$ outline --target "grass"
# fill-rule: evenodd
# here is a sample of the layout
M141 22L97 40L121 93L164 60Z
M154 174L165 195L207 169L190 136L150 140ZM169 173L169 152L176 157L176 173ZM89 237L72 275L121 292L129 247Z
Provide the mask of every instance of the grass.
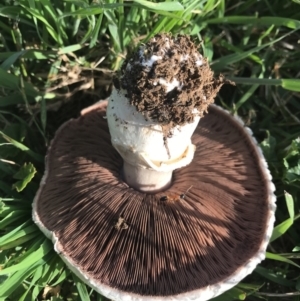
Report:
M216 100L217 104L241 116L247 125L251 127L263 150L273 176L277 199L276 225L267 253L267 259L249 276L234 288L215 299L216 301L241 300L300 300L300 225L299 221L300 183L300 33L300 4L298 0L291 1L247 0L238 2L233 0L187 0L156 3L143 0L128 1L48 0L3 0L0 5L0 300L106 300L80 281L67 269L53 249L52 243L48 241L33 223L31 217L31 204L44 171L44 155L56 129L69 118L78 116L81 109L109 95L111 79L114 71L119 69L126 54L159 31L190 34L199 45L216 73L221 72L236 82L236 87L224 87Z

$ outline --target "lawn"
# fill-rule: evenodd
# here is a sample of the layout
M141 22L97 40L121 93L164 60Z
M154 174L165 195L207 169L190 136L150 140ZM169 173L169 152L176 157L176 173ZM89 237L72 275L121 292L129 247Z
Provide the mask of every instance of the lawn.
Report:
M300 0L258 0L189 0L160 2L140 0L127 1L71 0L2 0L0 4L0 301L55 300L107 300L80 281L65 265L54 251L52 243L41 232L32 221L31 206L44 172L44 161L47 148L59 126L71 118L78 117L82 109L108 97L111 91L113 74L119 69L127 54L131 53L139 44L147 41L155 34L164 32L188 34L199 47L200 52L207 57L215 74L221 73L228 79L235 82L236 86L224 85L214 102L240 117L251 128L263 151L271 172L276 189L277 205L275 228L267 251L266 258L252 274L231 290L213 300L218 301L243 300L300 300L300 207Z

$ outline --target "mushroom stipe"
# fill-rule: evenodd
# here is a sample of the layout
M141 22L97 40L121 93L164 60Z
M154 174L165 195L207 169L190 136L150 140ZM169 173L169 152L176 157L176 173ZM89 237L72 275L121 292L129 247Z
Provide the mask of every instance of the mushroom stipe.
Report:
M266 248L273 229L275 205L274 186L264 158L249 130L242 123L220 108L210 105L208 114L202 118L192 138L196 150L193 162L187 166L174 171L171 186L163 192L149 194L137 191L129 187L121 178L122 159L112 145L106 119L106 102L101 102L84 111L82 116L63 125L57 133L48 152L46 173L34 202L33 217L38 226L55 244L55 249L72 270L84 281L100 293L113 300L207 300L232 287L252 271L265 256ZM179 201L161 201L162 196L179 195Z

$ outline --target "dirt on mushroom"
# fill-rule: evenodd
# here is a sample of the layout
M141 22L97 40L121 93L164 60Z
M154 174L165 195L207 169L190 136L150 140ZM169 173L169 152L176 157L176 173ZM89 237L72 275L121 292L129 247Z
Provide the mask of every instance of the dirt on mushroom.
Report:
M207 110L209 104L213 103L215 97L222 85L230 82L221 75L215 78L207 60L198 51L196 46L192 41L189 36L184 35L180 35L173 37L169 34L158 34L146 44L140 46L139 50L134 53L133 56L125 61L122 67L120 77L120 82L115 81L115 86L117 89L121 87L126 90L131 104L148 119L158 121L164 128L166 133L171 134L170 129L177 125L181 126L194 121L194 117L198 115L202 116ZM158 59L152 64L147 64L153 57ZM173 83L174 88L168 90L166 86Z

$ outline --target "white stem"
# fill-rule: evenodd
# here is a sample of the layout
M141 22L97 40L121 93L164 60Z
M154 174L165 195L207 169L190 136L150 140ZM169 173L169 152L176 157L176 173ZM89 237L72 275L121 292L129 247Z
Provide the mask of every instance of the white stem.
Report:
M172 171L164 172L159 172L155 170L142 168L143 167L134 166L124 161L123 170L123 174L125 182L131 187L139 191L144 192L153 193L164 190L164 189L168 188L171 183L172 177Z
M125 163L124 168L124 178L127 183L138 190L143 191L162 190L170 183L172 175L172 171L187 165L192 161L196 147L191 143L191 137L200 119L198 110L194 112L195 116L195 121L181 126L175 126L172 130L172 137L168 137L164 142L164 133L161 124L154 120L146 120L144 115L136 110L136 108L130 104L125 92L126 91L113 89L112 93L109 99L107 110L107 117L111 138L112 144L122 157Z

